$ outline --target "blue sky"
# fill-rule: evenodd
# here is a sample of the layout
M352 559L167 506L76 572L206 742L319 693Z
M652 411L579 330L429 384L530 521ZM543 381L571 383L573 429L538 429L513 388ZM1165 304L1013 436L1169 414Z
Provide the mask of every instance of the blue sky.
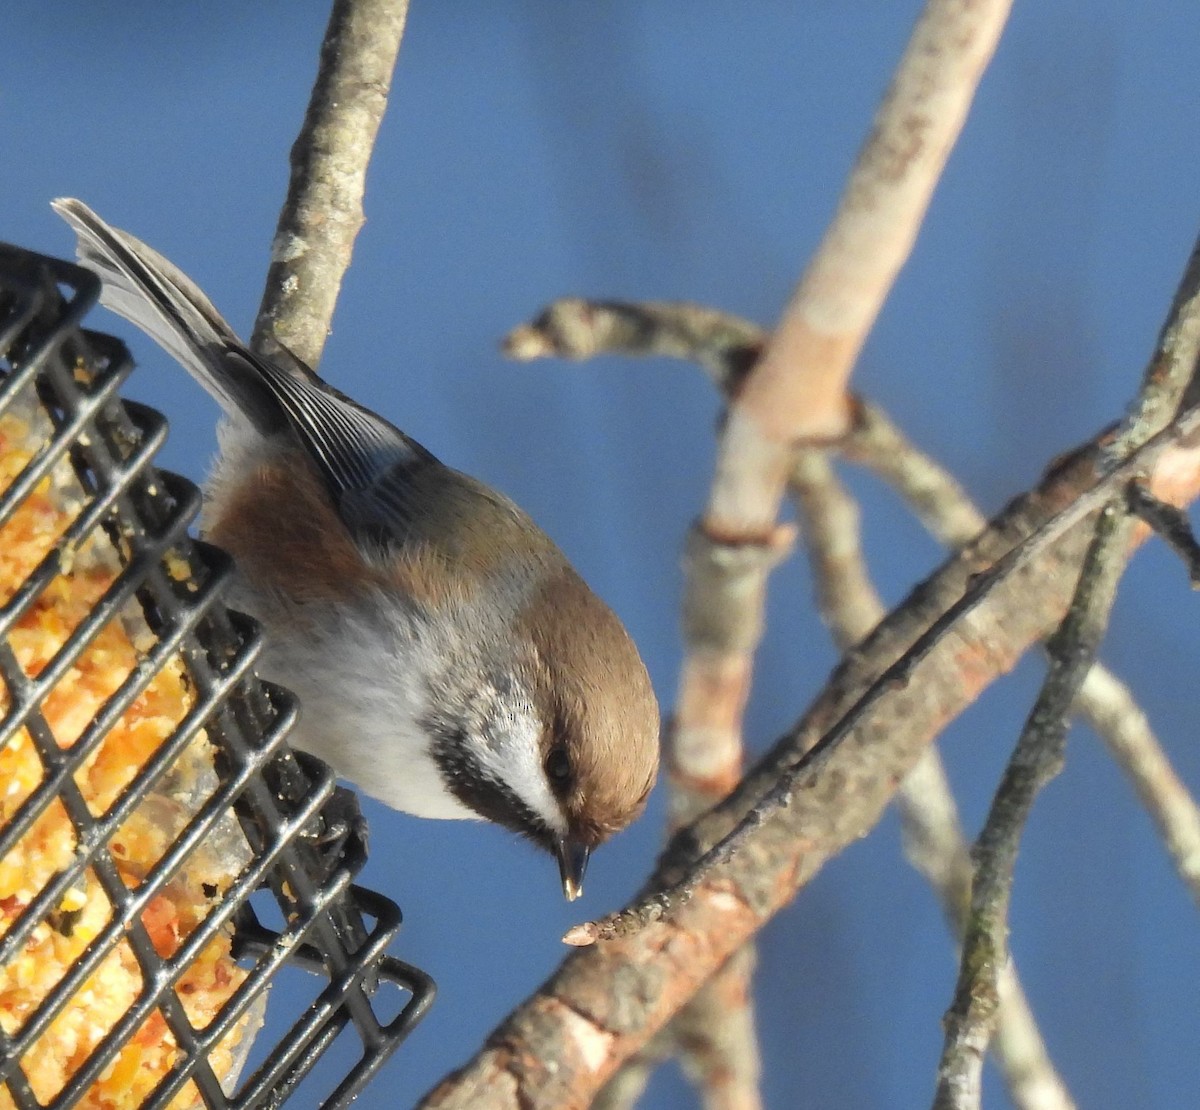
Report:
M678 664L679 550L711 480L716 401L699 372L670 362L506 365L495 340L557 294L694 299L771 323L820 235L919 7L914 2L783 2L415 3L366 196L367 217L320 370L453 463L501 487L533 512L628 623L669 706ZM1198 227L1199 6L1180 0L1145 7L1108 0L1047 0L1018 5L917 244L864 352L854 381L955 472L989 513L1034 481L1049 459L1120 415L1132 394ZM0 149L6 151L2 239L66 255L71 237L47 207L52 196L76 194L183 266L243 332L252 320L327 12L309 0L193 5L52 0L6 13L6 64L0 76ZM1014 951L1053 1054L1082 1105L1194 1107L1200 939L1195 912L1130 790L1088 733L1073 733L1066 772L1040 798L1020 859L1013 911ZM759 986L768 1105L843 1108L919 1106L929 1099L955 967L933 899L903 861L893 817L836 861L763 934ZM551 862L493 828L414 821L368 803L374 851L361 880L398 900L407 918L396 953L434 974L442 990L435 1010L358 1104L368 1110L407 1104L471 1052L497 1020L556 965L567 925L622 903L652 862L663 804L657 794L647 818L594 859L584 901L565 906ZM1200 784L1195 725L1199 603L1169 555L1148 549L1131 566L1104 656L1136 689L1186 782ZM812 607L808 574L798 561L777 573L748 732L759 749L797 718L835 661ZM942 744L969 828L976 829L1036 686L1041 663L1031 658L948 731ZM173 426L162 464L199 479L213 450L214 405L168 359L121 322L99 312L91 323L128 338L141 365L127 392L166 411ZM938 550L874 482L856 475L877 583L892 604L937 563ZM645 1103L668 1110L693 1104L676 1072L666 1069ZM289 985L280 985L265 1038L289 1019ZM993 1078L990 1106L1005 1105Z

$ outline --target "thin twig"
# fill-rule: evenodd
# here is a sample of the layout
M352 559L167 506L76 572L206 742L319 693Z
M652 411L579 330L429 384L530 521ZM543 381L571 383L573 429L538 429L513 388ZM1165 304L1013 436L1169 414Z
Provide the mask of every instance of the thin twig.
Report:
M1083 564L1073 600L1063 623L1048 643L1049 664L1047 676L1011 758L973 852L975 867L970 911L964 935L960 972L952 1005L946 1015L946 1037L933 1104L935 1110L978 1110L981 1104L983 1063L999 1009L999 975L1008 962L1008 911L1017 852L1023 830L1036 795L1061 769L1072 704L1103 638L1118 583L1127 559L1128 539L1132 526L1122 508L1115 502L1100 512L1093 541Z
M1145 523L1184 561L1193 587L1200 586L1200 548L1186 514L1178 508L1156 497L1140 482L1133 482L1127 490L1128 507Z
M255 350L270 354L274 345L283 345L309 366L316 367L325 344L342 278L350 262L354 241L364 220L362 205L366 172L386 103L407 13L408 0L335 0L321 50L319 70L302 128L292 149L289 191L272 244L271 263L252 341Z
M1166 427L1184 411L1200 404L1200 375L1197 371L1200 357L1200 237L1194 243L1156 344L1155 353L1145 368L1142 384L1134 403L1117 432L1105 446L1110 458L1124 458L1132 446L1141 444L1148 434Z
M723 394L733 395L762 351L767 335L761 327L739 317L689 302L625 302L563 298L549 304L535 319L512 330L500 343L506 356L523 361L552 356L580 360L613 353L641 357L656 356L674 358L700 364Z
M964 549L987 525L987 520L952 475L912 443L880 408L859 397L856 401L854 423L849 433L838 445L843 456L872 472L897 492L927 530L947 548Z
M799 452L789 484L801 513L802 526L818 586L820 609L840 649L847 652L857 645L886 614L868 573L861 551L858 505L838 479L826 452L808 448ZM954 937L962 938L970 895L971 864L955 803L936 748L929 747L901 784L897 797L907 858L936 891ZM1073 1110L1074 1103L1050 1058L1016 971L1010 962L1000 969L996 1034L991 1047L1017 1110Z

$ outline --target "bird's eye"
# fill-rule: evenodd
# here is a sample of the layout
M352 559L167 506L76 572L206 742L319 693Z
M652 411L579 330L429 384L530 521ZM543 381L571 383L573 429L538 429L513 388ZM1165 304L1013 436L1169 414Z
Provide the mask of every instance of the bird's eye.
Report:
M570 783L572 776L571 760L564 746L558 745L551 749L546 757L544 765L545 772L551 785L557 789L562 789Z

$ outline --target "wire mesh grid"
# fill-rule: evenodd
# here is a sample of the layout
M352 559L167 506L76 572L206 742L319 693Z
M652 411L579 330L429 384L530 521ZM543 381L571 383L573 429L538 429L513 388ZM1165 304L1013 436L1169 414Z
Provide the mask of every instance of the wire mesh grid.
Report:
M0 1106L261 1107L282 1105L341 1034L358 1034L357 1060L335 1078L322 1106L342 1106L357 1094L424 1013L434 996L429 977L385 953L401 922L394 903L351 882L365 858L365 832L351 796L335 787L328 768L283 743L296 710L288 693L258 681L251 669L259 641L253 622L225 610L219 599L231 568L225 554L186 535L200 503L196 487L151 465L166 430L162 416L116 395L132 364L120 342L79 326L98 297L98 281L80 267L0 245ZM270 984L284 968L315 972L312 1002L276 1044L252 1045Z

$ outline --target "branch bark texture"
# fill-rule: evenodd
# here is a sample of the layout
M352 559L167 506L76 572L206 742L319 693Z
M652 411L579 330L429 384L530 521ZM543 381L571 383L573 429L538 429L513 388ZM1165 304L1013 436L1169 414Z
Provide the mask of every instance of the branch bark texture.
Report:
M933 1105L935 1110L978 1110L982 1102L982 1066L1000 1011L999 983L1009 963L1008 912L1020 839L1036 796L1061 769L1072 705L1099 648L1124 566L1130 523L1116 501L1101 512L1067 616L1047 645L1050 668L1005 772L973 854L975 868L971 892L971 906L964 933L961 966L953 1001L945 1019L946 1037Z
M351 259L354 241L364 221L362 205L366 171L384 112L407 13L408 0L335 0L321 51L319 70L303 125L292 150L290 186L273 242L265 292L251 342L256 351L270 354L275 344L284 346L309 366L317 367L329 331L342 279Z

